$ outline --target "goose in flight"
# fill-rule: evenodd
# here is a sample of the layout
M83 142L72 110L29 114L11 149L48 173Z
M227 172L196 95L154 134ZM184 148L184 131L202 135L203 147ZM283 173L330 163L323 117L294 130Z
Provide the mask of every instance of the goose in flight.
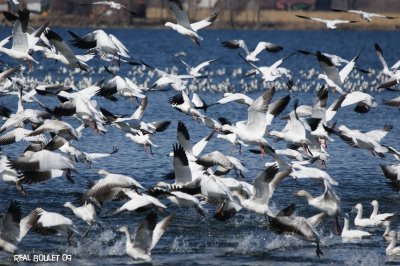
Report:
M126 249L125 247L126 254L135 260L148 262L152 262L151 255L151 251L156 245L166 230L172 222L175 215L171 214L159 222L157 224L157 214L154 212L150 212L142 222L138 226L136 232L135 238L136 239L132 240L127 226L123 226L117 229L118 233L119 232L125 233L126 237Z
M124 175L110 172L104 169L99 169L98 174L104 177L94 182L91 182L89 190L85 192L85 197L90 199L93 198L98 202L101 203L112 200L117 199L121 191L128 188L135 189L144 189L144 187L137 181L133 178L129 176Z
M305 190L301 190L295 193L296 196L302 196L306 198L309 205L314 207L321 211L325 212L329 217L335 217L335 228L338 235L341 231L339 222L340 206L340 200L328 182L329 181L324 180L325 189L323 194L317 197L314 197Z
M280 46L269 42L265 42L263 41L258 43L254 51L250 52L244 40L231 40L227 41L224 41L220 43L226 48L231 49L236 49L241 48L245 51L246 55L245 60L249 62L254 62L259 61L259 58L257 58L257 55L263 51L274 52L274 53L283 50L283 47Z
M250 61L248 61L243 57L239 54L242 58L260 74L261 74L263 80L266 81L273 81L280 77L284 75L286 75L287 71L281 71L280 65L288 58L297 53L298 52L294 52L280 59L274 63L270 66L266 66L258 67ZM251 75L252 73L251 74L247 74L247 76Z
M320 222L324 215L323 213L314 216L307 219L307 218L301 216L297 216L293 215L294 210L295 208L293 204L281 211L275 216L268 215L269 227L274 233L281 234L293 235L297 237L306 241L313 242L317 244L316 253L319 258L323 253L320 248L320 236L315 228Z
M213 23L217 19L219 12L215 13L205 19L195 23L190 23L186 13L183 8L182 2L179 0L169 0L169 8L173 13L177 21L176 24L170 22L166 22L164 26L170 27L174 30L181 34L189 37L192 41L198 45L200 45L200 42L204 39L196 32L199 30Z
M107 34L104 30L96 30L90 33L89 33L82 37L80 37L71 31L68 31L73 38L74 38L71 42L73 46L82 49L87 49L89 53L95 51L99 53L101 57L106 56L104 55L108 54L112 55L114 59L115 56L127 58L130 58L128 50L122 42L118 40L115 36L111 34ZM111 64L113 64L113 59Z
M10 253L14 253L18 249L17 245L26 235L39 218L39 212L35 210L33 211L27 216L21 219L22 215L20 205L17 201L11 201L8 208L6 212L0 220L0 249Z
M46 51L44 54L46 58L53 59L57 60L66 65L70 67L79 68L82 70L87 72L89 67L86 62L94 57L94 54L82 56L76 55L68 45L64 41L61 36L51 30L45 31L45 37L49 40L50 44L54 46L55 52L51 50Z
M375 50L379 60L381 63L383 67L382 73L386 76L386 77L391 78L396 75L396 72L397 70L400 66L400 60L395 63L394 65L389 68L385 59L384 58L383 50L382 49L378 43L375 43Z
M261 151L265 156L265 152L263 148L263 144L269 146L269 144L264 138L265 133L268 122L266 118L267 113L269 105L273 96L275 92L275 87L270 88L260 96L249 106L248 111L248 117L247 122L243 123L239 123L235 126L227 124L222 125L222 130L231 132L236 134L244 143L252 145L259 145Z
M11 50L0 45L0 52L5 53L9 56L16 59L26 61L29 63L29 67L31 68L32 61L37 64L39 63L31 56L32 50L31 50L36 44L40 36L43 32L47 26L47 24L38 29L31 34L28 33L28 26L30 11L29 9L25 9L18 12L18 16L15 21L12 31L12 36L13 42Z
M200 73L201 70L217 60L217 58L215 59L213 59L205 61L201 63L194 67L192 67L182 59L179 60L186 66L189 75L190 75L196 78L203 77L208 77Z
M73 237L73 232L79 233L73 224L72 220L58 213L54 212L48 212L41 208L34 209L39 213L39 219L33 224L32 229L35 232L44 235L54 235L58 233L63 232L67 234L67 240L69 245L71 245L72 235Z
M380 164L380 166L383 172L385 177L389 180L388 185L395 191L400 191L400 164L386 165Z
M396 19L396 17L392 17L379 14L375 13L371 13L359 10L347 10L335 9L331 9L332 11L337 12L344 12L356 14L360 15L360 17L368 22L372 21L373 18L381 18L392 19Z
M125 6L119 3L112 1L97 1L92 3L86 4L78 4L81 6L90 6L95 5L93 6L99 5L106 6L112 9L118 10L122 10L127 12L132 15L136 15L136 12L133 11L129 9Z
M325 24L328 29L335 29L338 27L335 25L339 24L356 23L359 21L342 20L338 20L340 19L333 20L318 18L309 17L300 15L295 15L298 17L304 19L320 22Z

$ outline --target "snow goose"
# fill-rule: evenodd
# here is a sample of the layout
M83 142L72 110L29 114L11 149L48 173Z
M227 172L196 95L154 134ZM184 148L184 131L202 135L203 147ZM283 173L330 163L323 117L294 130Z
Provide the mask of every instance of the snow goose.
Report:
M359 238L368 237L372 235L368 232L360 230L350 230L349 227L349 217L347 213L346 213L344 217L344 224L343 229L341 235L341 237L346 239L353 238Z
M35 142L43 142L43 143L47 141L47 138L43 135L41 134L36 136L32 136L28 137L28 135L33 131L28 129L22 128L16 128L0 136L0 146L12 144L20 141Z
M193 103L194 107L194 108L199 109L203 109L205 113L206 112L207 112L208 107L212 105L213 104L209 105L196 93L193 93L192 96L191 102Z
M277 164L272 164L263 171L254 179L253 184L253 195L248 200L241 195L236 193L235 196L237 196L240 201L241 205L245 208L256 213L264 215L272 215L268 205L269 201L272 197L277 185L287 176L287 172L281 172Z
M89 231L93 225L93 224L97 222L96 219L97 218L96 207L99 203L98 202L94 203L95 199L88 199L83 205L78 207L73 204L70 202L66 202L64 203L64 207L71 209L74 214L79 218L86 222L89 226L86 230L86 231L81 235L86 236Z
M377 104L372 96L366 93L359 91L354 91L348 94L347 94L341 105L341 107L343 107L354 104L358 104L357 105L354 110L356 112L361 113L365 113L369 111L372 106L373 108L377 107Z
M6 183L15 183L16 187L16 188L22 195L26 195L26 193L24 190L20 180L20 174L14 169L10 167L10 162L6 155L2 155L0 158L0 171L1 179Z
M386 178L389 179L389 183L388 183L392 189L396 191L400 191L400 164L394 165L386 165L380 164L380 166Z
M96 162L96 160L101 158L108 157L118 152L118 151L119 150L114 147L112 151L108 153L87 153L80 150L71 145L67 140L61 137L56 135L53 139L44 146L43 149L51 151L60 150L60 151L68 154L73 158L75 159L75 162L83 162L88 165Z
M380 225L382 225L384 221L379 220L375 219L366 218L362 218L363 212L363 208L362 204L358 203L358 204L354 206L354 208L357 212L357 215L354 220L354 224L357 226L364 227L374 227Z
M334 91L338 91L340 94L344 94L343 87L343 83L338 70L336 67L329 58L325 56L319 51L317 51L317 57L319 64L321 68L325 75L321 75L317 76L321 79L324 79L328 86L334 89Z
M188 74L196 78L205 77L207 77L207 75L202 75L200 72L201 70L217 60L217 58L215 59L213 59L205 61L201 63L194 67L192 67L182 59L179 60L186 66Z
M239 159L231 156L227 156L218 151L214 151L203 156L197 159L195 162L200 165L207 169L214 166L219 166L215 169L214 174L219 176L226 175L233 169L238 177L243 177L242 172L246 172L247 170Z
M79 137L79 135L75 128L74 128L68 123L63 121L47 119L43 122L43 124L38 127L33 131L27 135L28 137L35 136L48 132L54 133L68 140L73 138L77 140Z
M378 89L383 88L389 88L396 85L400 83L400 71L397 71L393 76L382 83L378 86Z
M278 78L282 76L288 72L282 72L279 67L286 59L297 53L298 52L294 52L282 58L275 62L270 66L265 66L259 67L252 63L253 62L246 61L246 59L239 54L245 61L249 64L260 74L261 74L263 82L264 81L270 81L268 82L274 81ZM253 74L253 72L252 72L247 75L248 76Z
M312 223L314 222L318 223L321 219L315 219L315 217L309 217L313 219L308 219L304 217L292 215L294 211L292 207L288 210L284 210L278 213L276 217L272 216L268 216L269 227L274 233L281 234L285 234L294 235L297 237L306 241L313 242L317 244L316 253L319 258L323 254L320 248L320 237L318 233L315 228L316 224ZM318 214L319 218L323 215Z
M202 115L195 107L191 102L186 92L185 91L181 91L181 92L170 98L169 101L172 107L181 112L187 115L190 115L197 121Z
M28 152L23 156L15 160L10 160L10 166L14 169L18 170L24 175L20 182L29 184L33 183L42 182L52 178L59 177L65 174L68 181L74 183L72 178L71 173L75 168L71 160L58 153L53 152L46 150L42 150L37 152Z
M339 24L356 23L359 21L342 20L338 20L340 19L333 20L318 18L304 16L300 15L295 15L298 17L304 19L320 22L325 24L328 29L335 29L338 27L335 25Z
M32 230L37 233L44 235L53 235L58 233L63 232L67 234L67 240L69 245L71 245L72 235L73 237L73 232L79 233L74 226L72 220L58 213L54 212L48 212L41 208L36 208L36 210L39 214L39 218L32 226Z
M238 124L234 126L226 124L222 126L222 130L231 132L236 134L244 143L252 145L259 145L260 149L265 145L269 146L269 143L264 139L264 135L266 130L267 122L266 115L268 110L269 104L275 92L275 86L260 95L257 99L253 104L249 106L248 111L248 118L246 124Z
M237 103L242 104L249 106L253 104L254 100L248 96L244 94L240 93L230 93L226 92L228 93L224 93L223 98L219 100L215 103L213 104L224 104L233 101Z
M386 220L386 219L395 215L394 213L378 213L379 211L379 204L377 200L373 200L371 203L372 207L373 205L373 210L370 216L370 219L381 220Z
M218 12L213 14L210 16L198 22L191 24L183 8L183 6L180 0L169 0L169 8L173 13L177 21L176 24L170 22L166 22L164 26L170 27L174 30L181 34L189 37L192 41L198 45L200 45L200 42L204 39L199 35L198 35L197 31L212 24L216 20L218 16Z
M388 148L380 144L380 141L390 132L393 127L392 125L386 124L383 129L378 129L369 131L364 133L360 131L355 129L351 129L344 125L339 126L337 131L333 130L332 133L339 135L340 138L353 147L365 149L369 151L374 155L376 154L380 156L380 157L384 157L384 153L388 153Z
M105 66L104 69L114 77L100 85L101 88L96 95L105 97L109 99L115 94L118 93L124 97L133 99L136 98L140 98L142 99L146 97L142 92L143 89L136 85L129 79L126 77L122 77L118 75Z
M245 60L249 62L254 62L259 61L259 58L257 58L257 55L263 51L274 52L278 52L284 49L280 46L272 43L263 41L258 43L254 51L250 52L244 40L230 40L228 41L224 41L220 43L226 48L231 49L236 49L241 48L245 51L246 55Z
M347 10L335 9L331 9L332 11L337 12L344 12L356 14L360 15L360 17L368 22L372 21L373 18L381 18L392 19L396 19L396 17L392 17L379 14L375 13L371 13L359 10Z
M292 165L293 170L291 174L290 175L294 178L304 178L321 179L324 181L326 180L330 185L334 185L337 186L338 182L331 177L327 172L317 168L304 166L304 164L305 164L309 163L307 161L303 162L293 162Z
M395 231L390 231L389 233L389 237L391 237L391 241L387 248L386 249L386 253L388 256L399 255L400 255L400 247L396 247L397 240L398 236L398 233Z
M121 191L128 188L135 189L144 189L142 185L134 179L132 177L120 174L112 173L104 169L99 169L98 174L104 177L90 184L91 186L87 192L86 190L85 196L90 199L92 197L102 204L105 201L109 201L113 200L117 198Z
M136 133L126 133L125 136L127 137L135 143L143 145L144 147L145 152L147 152L147 149L149 149L151 155L153 155L152 147L158 147L158 145L154 144L150 138L151 134L145 133L144 133L141 131L140 131Z
M152 196L164 196L171 202L179 207L188 208L195 208L196 210L200 215L204 217L206 212L206 211L200 202L199 199L194 196L190 195L190 194L179 191L168 191L158 187L156 187L149 190L149 194Z
M112 1L97 1L89 4L78 4L81 6L104 6L108 7L112 9L118 10L122 10L127 12L132 15L136 15L136 12L133 11L129 9L125 6L119 3Z
M378 43L375 43L375 50L379 60L382 65L383 68L382 73L385 77L389 78L393 78L391 77L395 76L395 71L397 70L398 66L397 64L393 65L389 70L389 68L384 57L383 51L381 47L380 47Z
M387 221L384 221L383 225L385 226L385 230L382 236L384 237L382 238L386 238L384 239L389 242L393 239L392 238L389 233L390 233L391 229L391 221L389 220L385 220ZM400 234L397 234L397 240L400 240Z
M88 71L89 66L85 62L94 57L94 54L90 57L77 56L72 50L64 41L61 36L51 30L49 30L44 33L46 37L49 41L55 48L56 52L48 51L44 53L45 57L50 59L54 59L59 61L67 66L75 68L79 68L84 71Z
M337 233L339 234L341 230L338 218L340 213L340 200L333 189L329 185L328 181L324 180L324 185L325 189L323 194L315 198L305 190L301 190L295 193L296 196L305 197L309 205L314 207L324 212L329 216L335 218L335 228Z
M117 54L119 57L130 58L128 49L112 34L108 34L102 30L96 30L82 37L80 37L74 33L70 31L68 31L74 39L71 42L73 46L82 49L88 49L88 52L95 51L99 52L100 56L105 56L103 55L109 54L113 56L113 59ZM113 65L113 60L111 62Z
M47 26L47 25L43 26L34 32L32 36L27 32L30 12L27 8L23 10L18 12L18 18L15 20L12 32L13 37L13 41L12 48L8 49L0 46L0 52L5 53L9 56L16 59L25 61L29 62L30 69L32 62L38 63L30 54L30 48L33 48L40 36ZM32 40L35 39L36 41Z
M167 207L156 198L152 196L142 193L140 194L134 191L125 189L121 192L124 193L130 200L125 203L110 216L114 216L127 211L134 212L134 211L143 210L148 208L155 207L159 210L162 211Z
M13 253L18 249L17 244L22 240L32 227L33 224L38 220L39 216L39 212L34 210L27 216L22 219L21 218L22 215L20 206L17 201L11 201L9 206L6 212L0 221L0 248L9 253Z
M129 231L127 226L123 226L117 229L117 231L125 233L126 237L126 246L125 250L127 255L131 257L135 260L148 262L152 262L151 255L151 251L155 246L165 231L170 225L175 215L172 214L157 223L157 214L154 212L150 212L146 217L137 227L135 239L132 241Z
M299 119L296 111L290 114L290 118L284 128L280 131L273 130L269 132L269 135L276 137L278 140L283 139L288 142L299 146L304 148L305 153L308 154L310 149L308 148L311 143L307 136L306 129L303 123ZM297 100L294 107L295 111L297 108Z

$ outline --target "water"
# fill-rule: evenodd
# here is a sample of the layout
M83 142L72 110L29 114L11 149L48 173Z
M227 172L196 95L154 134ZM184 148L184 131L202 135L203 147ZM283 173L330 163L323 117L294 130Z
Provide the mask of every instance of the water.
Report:
M249 265L281 264L306 265L324 264L343 265L375 265L400 263L400 259L385 256L386 243L382 237L383 228L371 229L372 238L349 242L342 242L341 238L332 233L333 221L326 221L317 228L322 236L322 249L324 256L319 259L315 254L315 245L294 238L275 235L266 228L266 218L243 210L228 222L220 222L212 218L216 208L207 204L208 216L203 219L193 210L179 209L164 201L168 208L165 213L177 212L173 223L152 252L154 264ZM208 71L215 73L224 68L226 75L215 75L212 80L216 85L228 79L230 85L238 92L249 88L241 84L242 77L233 77L233 72L240 68L245 72L249 69L237 55L236 51L226 50L220 46L219 41L242 38L248 41L249 47L254 47L258 41L267 40L284 46L284 51L277 54L260 54L260 62L269 64L297 49L318 50L351 58L359 51L364 49L359 61L361 67L373 69L374 73L363 77L366 83L362 88L371 89L376 87L377 73L381 66L373 50L373 44L379 41L389 65L396 62L399 51L396 32L308 31L256 31L220 30L201 32L205 40L201 48L197 48L188 40L169 30L129 30L111 29L113 33L125 44L135 57L162 69L176 66L181 74L185 69L172 54L182 51L186 51L188 64L196 64L211 58L220 58ZM84 231L87 225L74 217L71 211L63 207L64 202L74 200L74 193L85 191L88 180L98 180L97 170L104 168L110 171L132 176L148 188L160 181L162 176L172 169L172 159L167 156L176 140L177 121L184 121L190 131L191 139L195 141L209 134L210 130L169 106L168 100L175 92L148 92L149 103L143 119L147 121L172 120L171 126L164 132L155 134L153 141L160 147L154 148L154 155L145 153L143 147L130 141L119 130L109 127L106 136L98 135L89 129L85 130L82 139L72 144L86 152L106 152L117 146L119 152L90 166L75 164L79 174L74 176L75 184L70 184L63 178L25 187L29 195L23 198L13 187L0 183L0 207L3 213L11 199L18 200L21 204L24 216L38 205L49 211L58 212L72 219L79 230ZM377 198L382 212L397 212L399 196L387 186L379 165L393 163L392 155L380 160L364 150L352 148L336 137L329 146L330 157L326 171L340 183L336 191L341 199L342 209L354 218L351 208L357 203L363 203L365 214L371 213L370 201ZM67 246L65 236L42 236L30 232L21 244L17 254L71 254L74 265L124 264L135 262L125 255L125 237L113 230L122 225L128 225L132 232L140 221L145 217L145 212L100 219L106 228L105 232L95 227L86 238L76 237L74 246ZM381 128L386 123L391 123L395 126L382 143L399 148L398 110L382 105L382 100L396 97L397 93L388 91L379 93L374 90L371 94L380 106L366 114L355 114L350 107L341 109L335 118L339 125L343 124L364 131ZM308 217L318 212L306 205L305 200L294 197L293 193L301 189L308 190L314 197L324 192L320 183L310 180L295 181L287 177L277 189L271 203L277 210L293 202L297 205L297 214ZM298 88L309 88L308 92L293 92L290 97L299 99L300 104L312 104L317 83L306 78L301 69L319 69L316 58L295 55L283 65L292 70ZM240 156L236 150L233 155L242 160L248 170L245 174L245 180L249 182L260 172L265 162L271 160L245 151ZM227 116L233 121L246 119L246 107L233 103L228 105L211 107L206 114L212 117ZM47 60L43 65L27 75L40 80L51 77L52 81L63 80L71 75L60 71L60 65ZM149 85L157 79L142 68L122 66L119 75L133 78L140 84ZM131 114L136 108L136 103L122 99L115 103L96 98L100 105L118 114ZM214 137L203 154L216 150L229 154L231 149L230 145ZM25 142L3 147L3 153L16 159L25 147ZM99 217L104 217L116 210L122 202L106 202ZM201 96L209 103L218 100L223 92L201 92ZM17 101L15 96L0 97L0 103L16 110ZM0 262L12 264L13 256L0 251ZM111 78L107 73L90 73L91 80L96 81L102 77ZM40 100L48 106L56 106L56 100L39 96ZM281 119L275 119L271 128L280 130L285 124ZM257 89L247 94L255 99L265 87L260 84ZM74 74L75 81L89 78L88 74ZM56 29L65 39L69 39L65 29ZM283 142L276 143L269 139L277 149L285 147ZM73 29L78 34L88 33L90 29ZM10 29L2 28L0 34L4 37L9 34ZM287 90L279 90L275 98L288 94ZM94 63L96 71L107 62ZM347 86L357 86L354 76ZM399 221L395 218L392 228L397 228ZM67 118L75 126L79 125L74 119ZM25 104L26 107L36 108L36 104ZM203 91L204 87L197 85L196 89ZM1 60L12 62L2 55ZM252 79L245 79L243 83L248 84ZM292 102L285 112L292 108ZM333 100L331 94L328 105Z

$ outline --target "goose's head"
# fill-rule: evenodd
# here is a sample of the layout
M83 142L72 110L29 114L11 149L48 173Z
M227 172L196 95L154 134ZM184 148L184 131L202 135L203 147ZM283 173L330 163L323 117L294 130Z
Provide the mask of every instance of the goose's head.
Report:
M170 22L166 22L165 25L166 27L170 27L174 29L175 27L175 25L174 24Z
M359 203L355 205L353 211L359 211L363 209L362 205Z
M371 203L372 206L378 206L378 202L375 200L374 199Z
M397 234L396 231L393 230L389 232L388 236L394 238L395 238Z
M309 194L304 190L300 190L298 191L293 195L300 197L305 197Z
M116 229L117 232L122 232L123 233L128 232L128 227L126 226L122 226Z
M71 202L65 202L63 206L67 208L72 208L73 206Z
M109 172L108 171L104 169L100 169L98 172L99 175L105 176L109 174Z

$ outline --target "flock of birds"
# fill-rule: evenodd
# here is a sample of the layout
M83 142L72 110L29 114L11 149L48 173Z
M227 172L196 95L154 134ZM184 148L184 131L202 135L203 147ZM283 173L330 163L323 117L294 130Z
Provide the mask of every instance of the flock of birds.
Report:
M187 81L206 78L204 68L218 60L212 59L193 67L182 60L188 71L183 75L168 73L144 63L132 61L126 46L113 35L101 30L96 30L82 37L70 31L72 46L86 51L83 55L77 55L58 33L51 29L47 23L36 29L29 26L30 10L24 9L15 13L3 12L5 17L13 23L12 34L0 42L0 53L28 64L41 64L32 55L41 52L45 58L56 60L75 70L86 72L90 70L90 60L96 57L111 63L105 69L114 77L79 88L62 84L49 84L33 85L17 75L23 66L7 67L0 75L2 95L18 95L18 108L14 114L6 105L0 108L4 122L1 127L0 146L13 145L22 141L29 143L22 155L14 160L3 153L0 160L0 173L3 183L12 183L21 194L29 197L25 187L65 176L68 182L73 183L77 163L91 164L102 158L113 156L118 150L114 149L108 153L85 152L73 144L82 137L82 131L92 130L99 134L107 134L108 128L115 127L133 142L143 146L146 152L152 153L157 146L152 140L171 125L171 121L164 120L148 122L143 119L148 102L147 91L161 93L166 88L172 87L178 93L170 98L171 112L177 111L194 119L201 125L213 131L196 143L192 143L189 130L183 121L177 123L176 142L170 155L173 159L173 170L165 178L173 182L159 182L147 189L132 177L101 169L97 172L102 178L90 182L88 189L79 194L80 205L68 201L63 205L89 226L82 234L69 217L38 207L23 218L19 202L11 199L0 222L0 249L14 254L29 231L46 235L65 232L71 245L74 234L85 237L93 226L104 228L108 218L99 220L98 213L108 201L125 201L111 216L121 215L126 212L149 211L144 220L140 222L132 240L128 227L123 225L115 230L126 234L126 254L136 260L151 261L151 251L174 220L175 214L170 214L157 223L157 214L168 207L161 201L167 200L180 208L194 208L201 217L208 217L207 203L218 206L214 217L222 222L231 219L237 212L246 210L267 218L269 229L278 234L291 235L316 244L316 254L321 257L320 234L316 228L321 222L331 219L334 223L334 232L345 238L359 238L371 236L368 231L350 229L349 216L341 209L341 201L336 193L338 182L325 171L328 155L328 145L335 134L352 147L367 150L373 157L393 156L400 161L400 153L393 147L382 145L381 141L393 128L388 123L379 128L364 132L346 125L335 126L334 117L341 108L355 106L354 112L365 113L378 106L373 97L362 91L346 91L345 82L351 72L369 73L357 66L358 54L349 61L335 55L299 50L284 57L270 66L258 66L260 52L281 52L282 46L268 42L260 42L253 52L249 50L244 40L232 40L221 42L228 49L243 49L245 55L238 54L251 69L245 76L259 75L263 83L286 78L288 90L294 89L290 70L280 65L295 53L317 57L321 70L318 78L326 84L318 89L313 105L301 105L291 99L290 93L280 98L274 96L276 87L268 87L258 98L253 99L244 93L227 92L216 102L207 104L198 93L191 92ZM290 177L294 179L307 179L323 187L322 195L315 197L305 190L296 191L296 196L305 198L309 206L321 212L311 217L304 217L296 213L294 203L278 211L269 204L281 181ZM243 180L244 164L237 158L217 150L206 154L201 153L214 135L238 148L240 154L244 146L263 158L267 156L272 158L251 182ZM353 207L358 212L353 223L359 228L386 226L384 237L390 243L386 250L386 255L400 255L400 247L396 247L396 241L400 236L390 229L390 219L395 213L379 213L377 200L372 200L373 211L369 218L364 217L361 203ZM167 22L165 26L169 27L200 45L203 38L198 34L199 30L212 24L218 18L218 12L196 23L190 23L180 0L169 0L169 6L178 23ZM161 76L152 86L139 86L127 77L122 77L111 69L116 64L141 65ZM234 122L222 116L216 119L206 115L207 109L226 104L240 104L247 107L247 120ZM95 96L118 102L122 98L134 100L139 105L131 116L118 116L98 105ZM400 60L389 69L384 58L382 49L376 44L375 49L383 68L384 81L378 85L378 89L391 89L400 82ZM400 165L382 165L381 169L394 190L400 191ZM287 125L281 130L270 130L272 123L287 107L292 100L294 107L284 118ZM60 104L52 109L41 102L48 97L57 97ZM287 143L287 149L276 149L267 138L273 138ZM345 11L359 14L366 20L385 16L352 10ZM115 9L127 9L110 1L99 1L91 4L106 4ZM400 107L400 97L385 101L388 106ZM304 18L325 22L330 29L338 23L300 16ZM79 122L78 128L67 122L65 117L71 117ZM24 102L38 104L38 109L25 109ZM336 99L327 107L329 91ZM226 176L232 171L236 174L236 178ZM12 48L4 48L11 40ZM340 218L344 218L344 228L340 224Z

